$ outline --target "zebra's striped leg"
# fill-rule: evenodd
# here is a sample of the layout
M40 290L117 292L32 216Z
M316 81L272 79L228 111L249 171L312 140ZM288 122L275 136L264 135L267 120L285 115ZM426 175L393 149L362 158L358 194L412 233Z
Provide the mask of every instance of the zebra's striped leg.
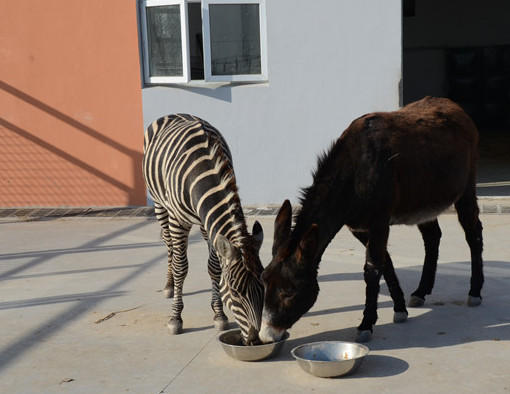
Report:
M217 330L222 331L226 329L228 325L228 320L224 312L219 290L219 286L221 275L221 267L216 252L208 240L208 236L204 228L202 226L201 229L202 235L208 244L209 251L208 266L208 270L212 283L212 290L211 307L214 313L214 324Z
M155 202L155 213L159 223L161 227L161 231L160 235L167 247L168 255L168 263L167 280L163 291L165 298L172 298L174 292L173 288L174 286L173 282L172 265L172 243L169 229L168 220L168 213L166 209L160 204Z
M188 236L190 228L181 226L169 219L170 227L169 227L172 244L172 270L174 285L174 294L172 308L170 318L167 325L171 334L181 334L183 325L181 315L184 305L183 306L182 294L183 284L188 271L187 248Z
M163 293L166 298L172 298L174 294L174 288L173 290L174 285L173 272L172 265L173 267L173 252L172 241L170 236L170 232L167 227L166 231L162 229L162 233L161 235L164 241L167 246L168 256L167 280L164 288Z

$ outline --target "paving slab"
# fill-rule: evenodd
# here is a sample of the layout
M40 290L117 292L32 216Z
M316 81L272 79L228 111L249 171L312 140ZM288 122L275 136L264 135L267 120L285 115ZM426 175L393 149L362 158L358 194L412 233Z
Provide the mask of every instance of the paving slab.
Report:
M385 285L381 286L379 317L366 361L355 374L338 379L322 379L305 374L290 357L290 349L299 344L320 340L354 340L363 309L365 288L362 272L364 249L345 228L337 235L324 254L319 273L320 293L316 304L290 331L290 337L279 356L268 361L249 363L236 361L225 355L217 342L210 306L210 282L206 266L207 248L197 229L192 230L189 249L190 268L184 287L184 334L170 336L166 327L171 304L162 294L166 270L166 251L160 239L158 223L146 217L65 217L26 222L15 217L0 218L0 393L308 393L312 392L373 393L510 393L510 215L482 215L485 244L485 280L483 305L474 309L466 306L470 272L469 251L455 215L447 214L440 217L443 234L435 289L423 308L409 308L410 319L404 324L392 324L392 304ZM424 253L420 233L415 227L397 226L391 228L389 247L402 287L408 296L418 284ZM270 260L274 216L250 216L247 221L260 220L266 233L261 255L264 265Z

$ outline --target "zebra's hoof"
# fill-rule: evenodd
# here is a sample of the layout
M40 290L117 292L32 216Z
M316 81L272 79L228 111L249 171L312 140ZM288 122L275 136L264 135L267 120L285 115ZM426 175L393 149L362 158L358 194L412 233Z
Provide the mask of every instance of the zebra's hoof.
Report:
M393 322L396 323L402 323L406 321L407 321L408 316L407 312L394 312Z
M359 330L356 338L356 342L361 343L365 343L370 341L372 337L372 332L369 330Z
M170 334L173 335L181 334L183 330L183 324L181 320L171 319L170 319L167 324L168 329Z
M215 328L219 331L223 331L227 329L228 325L228 319L224 318L215 318L214 320L214 324Z
M173 298L173 296L174 292L172 288L166 288L163 290L163 294L165 298Z
M425 299L422 298L417 296L412 295L410 298L408 305L410 307L420 307L424 305Z
M479 306L482 302L482 298L480 297L468 296L467 305L471 307Z

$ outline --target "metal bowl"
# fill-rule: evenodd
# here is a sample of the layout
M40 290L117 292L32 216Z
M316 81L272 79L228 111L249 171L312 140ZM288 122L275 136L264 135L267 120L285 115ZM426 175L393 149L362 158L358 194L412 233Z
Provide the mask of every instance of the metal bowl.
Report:
M237 360L246 361L259 361L274 356L279 353L284 342L289 337L289 333L285 333L281 340L272 343L250 346L246 346L242 344L241 334L240 329L232 329L223 332L218 336L218 340L226 353L231 357Z
M297 361L300 367L307 372L315 376L322 377L334 377L341 376L354 371L362 362L369 351L367 347L358 343L337 341L324 341L305 344L296 347L291 350L291 354Z

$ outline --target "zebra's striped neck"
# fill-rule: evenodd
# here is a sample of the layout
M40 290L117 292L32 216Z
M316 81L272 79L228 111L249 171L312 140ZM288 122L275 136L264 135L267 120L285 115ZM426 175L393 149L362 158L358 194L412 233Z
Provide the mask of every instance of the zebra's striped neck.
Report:
M216 202L206 214L204 218L201 218L210 240L214 243L216 242L216 237L220 234L230 241L231 244L240 248L244 240L248 234L243 213L237 191L232 189L232 185L235 185L235 179L230 179L226 178L221 181L227 185L224 189L225 193L219 193L215 201Z
M207 157L209 162L212 164L207 171L203 171L200 175L196 177L190 187L191 194L196 189L200 196L196 201L195 209L199 216L201 222L208 234L210 240L215 244L217 235L220 234L230 241L234 246L241 247L244 239L248 235L243 212L237 190L237 185L229 152L227 156L221 141L213 135L209 134L207 138L209 154L202 157ZM205 193L200 193L203 189L202 182L206 183L214 178L213 187L208 188Z

